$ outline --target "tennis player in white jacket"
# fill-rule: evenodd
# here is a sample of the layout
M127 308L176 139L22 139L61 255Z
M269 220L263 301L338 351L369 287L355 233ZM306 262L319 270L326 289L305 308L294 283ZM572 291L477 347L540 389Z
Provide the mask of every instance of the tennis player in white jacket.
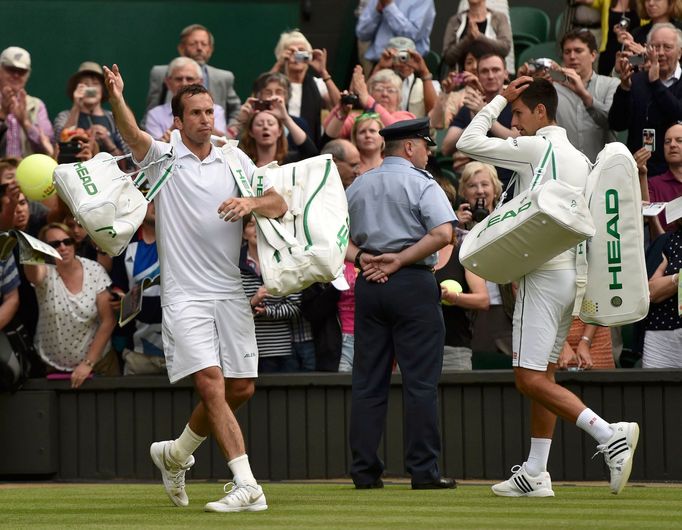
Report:
M555 383L556 364L571 323L576 287L575 250L569 250L552 259L519 280L513 323L513 362L516 385L520 392L531 400L531 444L529 456L522 465L512 467L512 478L491 487L494 493L501 496L522 497L539 497L554 496L550 476L546 468L557 415L574 423L596 440L610 470L610 485L612 493L619 494L628 480L640 430L636 423L621 422L610 424L590 409L575 394ZM545 178L556 178L584 190L590 169L589 160L568 141L565 129L556 125L557 94L551 82L520 76L476 115L457 143L457 149L474 159L513 170L518 174L517 191L529 189L536 165L540 163L550 141L553 147L553 156L546 167ZM512 126L520 131L521 137L504 139L486 137L488 130L508 103L512 104Z

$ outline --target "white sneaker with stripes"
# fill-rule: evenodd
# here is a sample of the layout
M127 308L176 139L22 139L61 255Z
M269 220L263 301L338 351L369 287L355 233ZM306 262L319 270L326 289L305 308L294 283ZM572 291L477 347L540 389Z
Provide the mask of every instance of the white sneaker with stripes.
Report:
M638 442L639 434L639 427L637 423L620 422L610 425L614 432L611 438L604 444L597 446L597 453L603 453L606 463L610 470L610 486L612 493L619 494L627 483L631 472L634 454Z
M509 497L553 497L554 493L552 489L551 478L548 472L542 472L537 476L533 477L526 472L525 466L525 462L521 465L514 465L511 470L513 474L511 478L492 486L492 490L495 495Z

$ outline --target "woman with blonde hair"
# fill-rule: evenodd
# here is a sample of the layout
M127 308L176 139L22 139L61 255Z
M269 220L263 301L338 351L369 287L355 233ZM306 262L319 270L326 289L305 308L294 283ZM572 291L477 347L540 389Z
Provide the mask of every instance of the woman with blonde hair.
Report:
M288 110L290 115L304 119L309 127L308 132L314 143L318 145L322 133L321 112L323 108L330 108L338 104L340 99L340 93L327 69L327 49L314 49L306 37L298 29L281 34L274 51L276 61L270 71L284 73L290 81L290 95L288 103Z
M61 257L54 265L24 265L26 277L35 287L39 310L35 344L41 358L55 371L70 372L71 386L77 388L94 372L104 375L119 375L117 355L110 351L110 339L115 323L108 290L111 280L102 266L96 262L76 255L74 235L66 225L59 223L50 223L41 229L39 238L57 250Z
M414 114L399 109L402 86L402 80L396 73L388 69L377 70L366 83L360 65L355 67L349 92L357 96L357 104L362 110L354 110L353 104L340 104L333 108L325 121L325 134L331 138L349 138L357 115L363 113L374 113L378 114L384 127L399 121L415 118Z
M458 194L465 199L457 209L457 216L460 226L471 229L475 223L482 220L476 216L483 215L483 210L487 211L486 215L494 209L498 202L502 193L502 184L498 177L497 172L494 166L476 161L466 163L460 176ZM477 205L483 208L477 210Z
M473 351L487 352L500 351L511 356L512 322L514 303L514 296L511 284L501 285L485 280L489 303L488 311L478 311L472 314L473 324L471 347ZM479 222L493 210L499 201L502 193L502 185L493 166L473 160L464 166L460 179L458 191L463 200L456 213L460 226L468 231L462 231L462 240L475 224Z
M351 141L356 147L360 154L360 174L364 173L381 165L383 158L384 141L379 132L384 126L378 113L364 113L356 117L353 124L351 132Z

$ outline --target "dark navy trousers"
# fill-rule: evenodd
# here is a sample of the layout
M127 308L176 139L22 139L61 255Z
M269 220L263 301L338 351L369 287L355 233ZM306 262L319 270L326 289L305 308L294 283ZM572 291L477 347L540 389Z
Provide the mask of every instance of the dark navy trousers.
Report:
M355 346L352 379L352 406L349 438L352 455L351 475L356 485L372 483L380 477L385 466L376 453L385 427L391 373L394 354L400 368L403 386L405 467L412 477L412 482L428 482L440 476L437 462L442 447L438 425L438 409L437 394L442 365L445 331L440 302L440 289L433 274L428 269L404 268L394 274L383 284L368 282L360 275L355 286Z

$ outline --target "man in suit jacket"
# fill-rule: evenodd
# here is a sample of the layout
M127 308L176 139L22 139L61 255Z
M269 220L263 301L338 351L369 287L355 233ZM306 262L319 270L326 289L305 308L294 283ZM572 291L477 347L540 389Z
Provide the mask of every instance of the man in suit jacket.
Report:
M207 64L214 50L214 36L205 26L194 24L187 27L181 32L178 47L179 55L192 58L201 66L203 75L203 84L210 92L216 104L221 105L225 110L228 123L233 122L236 118L241 106L241 101L234 88L234 74L230 71L218 69ZM146 104L146 111L171 99L164 82L167 75L168 65L154 65L150 72L150 84Z
M642 147L644 132L648 129L654 129L655 138L647 131L647 137L652 143L653 153L647 164L649 175L657 175L666 171L667 167L663 154L663 144L665 132L670 126L682 119L682 69L679 64L682 53L682 31L669 23L654 24L648 36L649 51L644 64L639 72L635 72L627 57L621 57L619 61L621 82L615 93L609 115L609 125L616 131L628 130L627 146L633 154Z

